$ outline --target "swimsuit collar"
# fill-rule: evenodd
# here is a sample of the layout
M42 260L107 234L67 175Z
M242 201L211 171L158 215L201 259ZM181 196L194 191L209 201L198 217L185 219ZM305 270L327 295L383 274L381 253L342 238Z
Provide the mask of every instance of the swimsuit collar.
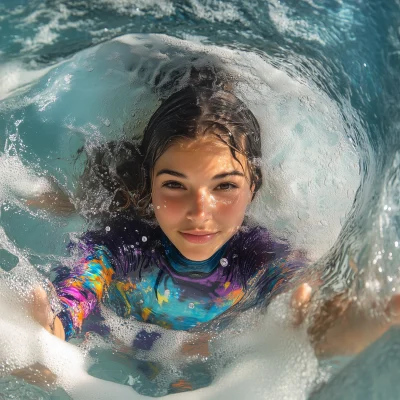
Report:
M229 241L226 243L209 258L203 261L194 261L189 259L182 255L176 247L172 243L163 232L162 237L162 242L165 252L166 257L170 264L176 272L183 274L196 272L199 273L207 274L211 272L219 265L227 247Z

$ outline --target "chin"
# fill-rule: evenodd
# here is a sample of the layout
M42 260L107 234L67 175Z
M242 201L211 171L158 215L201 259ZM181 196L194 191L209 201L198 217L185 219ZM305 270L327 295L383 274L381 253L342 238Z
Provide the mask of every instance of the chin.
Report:
M202 261L206 260L212 256L218 249L219 247L216 248L211 251L210 252L209 247L208 245L208 249L199 249L193 250L195 249L189 249L191 250L186 249L186 251L182 249L181 251L178 247L178 249L181 253L184 256L188 259L192 261Z
M204 253L200 254L197 252L192 252L194 251L188 252L189 251L184 252L180 251L183 256L192 261L203 261L208 259L212 254L209 255Z

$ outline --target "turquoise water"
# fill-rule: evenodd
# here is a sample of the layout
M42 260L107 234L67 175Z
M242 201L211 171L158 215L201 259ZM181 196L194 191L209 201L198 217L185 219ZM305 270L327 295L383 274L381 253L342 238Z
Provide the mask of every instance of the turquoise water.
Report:
M180 76L178 83L183 83L185 68L204 63L223 65L235 79L237 93L255 113L263 129L263 165L266 181L261 195L251 211L261 223L308 253L315 269L322 270L326 284L322 296L351 285L361 304L367 309L371 303L397 291L399 287L399 197L400 137L398 133L399 107L399 4L395 1L235 1L119 1L99 0L88 3L77 1L59 2L19 1L0 1L0 227L0 265L16 281L22 276L30 283L48 275L52 265L63 263L68 265L67 243L85 229L92 208L105 205L108 199L99 194L96 203L81 203L81 216L57 217L27 207L24 200L44 189L49 175L70 194L74 192L85 161L76 154L82 146L89 150L106 141L140 133L162 96L175 89L168 85L172 76ZM219 359L193 361L188 368L200 376L199 384L209 385L210 375L220 383L203 392L193 392L194 399L228 396L236 380L244 390L232 389L233 398L306 398L341 368L333 364L319 366L304 343L290 353L282 344L278 356L266 350L275 342L250 335L248 339L254 346L245 347L233 340L232 348L216 344ZM161 351L150 361L164 365L164 374L151 383L141 361L135 361L117 346L93 334L76 341L83 359L92 364L82 369L99 378L131 386L144 395L164 395L169 379L173 379L189 365L181 360L165 368L169 355ZM94 384L81 391L66 384L55 392L41 390L5 376L0 385L3 398L59 398L68 394L74 398L96 398ZM114 334L121 342L130 333L116 328L121 322L109 316L105 319L115 330ZM247 336L246 325L256 323L250 316L233 328ZM273 324L267 321L259 333L275 333ZM274 370L290 376L287 381L278 382ZM263 367L270 378L256 379L259 369ZM266 356L258 365L253 350ZM385 398L396 398L394 388L389 388ZM283 324L276 312L271 318L276 325ZM49 352L65 351L50 343ZM384 362L386 349L377 350ZM299 368L296 357L305 354ZM341 398L358 398L356 392ZM0 361L9 361L5 351ZM114 389L104 386L103 393Z

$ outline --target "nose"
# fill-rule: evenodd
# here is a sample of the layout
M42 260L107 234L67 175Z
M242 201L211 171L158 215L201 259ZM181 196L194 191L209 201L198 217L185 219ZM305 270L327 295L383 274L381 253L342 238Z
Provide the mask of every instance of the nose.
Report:
M213 205L214 203L212 195L206 190L198 190L193 193L190 199L190 204L187 213L187 218L192 221L199 223L207 221L211 218Z

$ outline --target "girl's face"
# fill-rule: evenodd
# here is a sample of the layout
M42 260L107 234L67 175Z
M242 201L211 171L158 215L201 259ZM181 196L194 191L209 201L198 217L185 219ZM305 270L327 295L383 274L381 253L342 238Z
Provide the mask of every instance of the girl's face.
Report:
M246 209L252 198L252 193L246 159L241 154L237 154L240 163L232 157L229 147L217 139L211 138L203 138L196 140L183 140L170 146L157 161L154 167L152 178L152 202L155 214L162 230L179 251L190 260L199 261L208 259L237 232L243 221Z

